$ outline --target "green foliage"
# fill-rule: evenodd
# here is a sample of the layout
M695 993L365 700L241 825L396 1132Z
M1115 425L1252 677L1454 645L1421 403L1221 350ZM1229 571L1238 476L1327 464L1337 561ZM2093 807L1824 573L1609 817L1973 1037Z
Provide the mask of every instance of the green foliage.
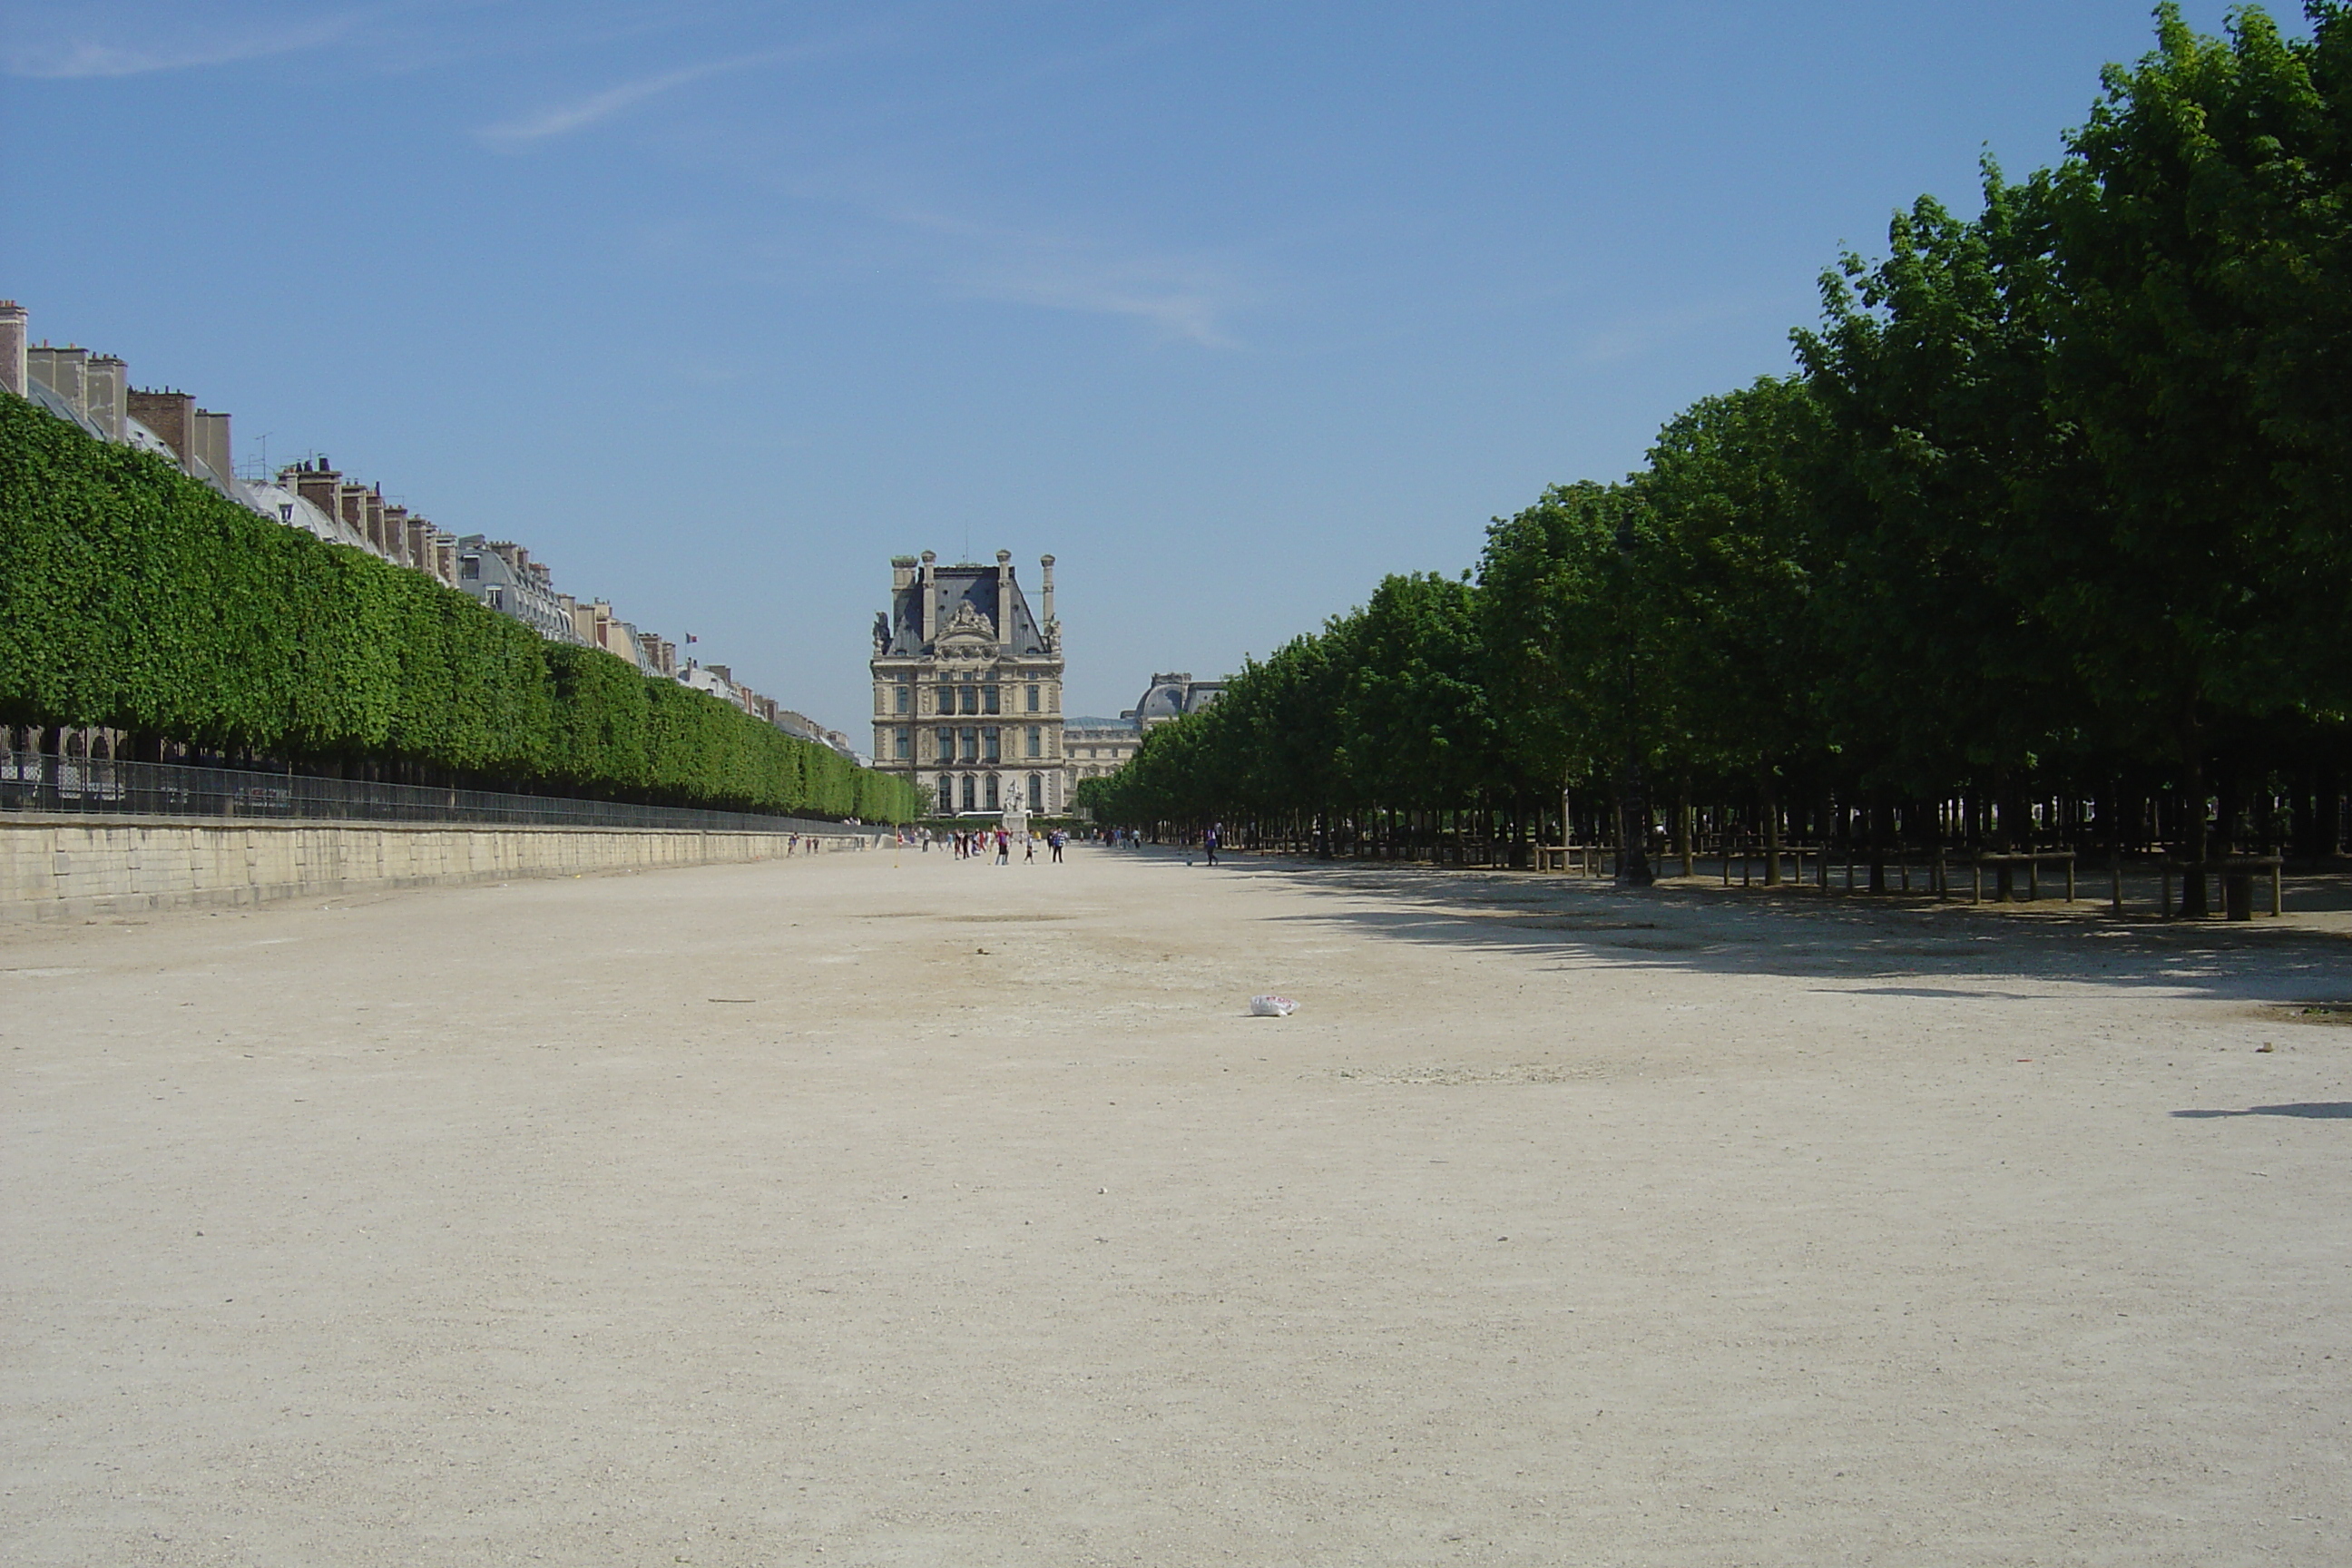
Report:
M2259 8L2232 11L2226 38L2200 37L2163 4L2155 53L2105 74L2104 94L2059 166L2013 184L1988 161L1974 217L1925 196L1893 218L1883 258L1845 256L1823 278L1821 323L1793 335L1800 374L1703 400L1664 426L1643 469L1622 482L1562 484L1489 530L1475 588L1434 577L1391 577L1365 607L1244 668L1217 706L1154 731L1128 768L1090 794L1100 816L1134 824L1463 808L1613 783L1624 762L1737 798L1982 795L2021 805L2029 783L2157 768L2197 803L2220 736L2238 773L2285 756L2338 756L2352 700L2352 12L2328 0L2307 5L2313 37L2289 40ZM2203 858L2201 810L2181 831L2190 856Z
M1551 783L1605 771L1633 745L1647 751L1658 733L1666 625L1661 618L1660 567L1655 526L1636 487L1581 483L1553 488L1534 506L1491 525L1478 578L1489 679L1502 721L1503 748L1525 777Z
M319 764L388 761L417 764L511 788L560 787L589 796L893 822L914 816L915 795L905 781L855 766L828 748L791 736L706 694L645 675L604 651L546 642L526 626L422 575L255 517L150 455L94 440L22 400L0 395L0 722L101 726Z
M2352 30L2336 6L2314 6L2315 38L2290 42L2259 9L2233 12L2228 38L2199 37L2168 3L2159 10L2159 48L2132 68L2109 69L2105 96L2070 142L2072 156L2043 182L2056 230L2055 383L2096 464L2103 505L2066 542L2075 579L2053 595L2049 610L2147 738L2191 751L2214 710L2263 716L2309 702L2341 709L2352 695L2352 404L2345 378L2352 370Z

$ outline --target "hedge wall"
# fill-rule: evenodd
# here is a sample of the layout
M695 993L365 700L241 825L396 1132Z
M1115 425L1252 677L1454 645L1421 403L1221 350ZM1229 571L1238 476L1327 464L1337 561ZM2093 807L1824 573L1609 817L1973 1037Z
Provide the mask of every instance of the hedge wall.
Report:
M589 796L893 822L913 816L915 793L905 781L856 767L828 748L791 736L707 694L642 674L604 651L547 642L522 624L418 574L255 516L151 455L97 440L24 400L0 393L0 723L107 727L310 763L404 761L520 789L553 787Z

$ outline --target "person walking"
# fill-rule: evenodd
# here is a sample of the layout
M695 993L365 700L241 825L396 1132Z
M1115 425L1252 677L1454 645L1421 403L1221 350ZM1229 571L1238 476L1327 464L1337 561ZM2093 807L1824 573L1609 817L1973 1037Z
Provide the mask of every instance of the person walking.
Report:
M1216 853L1219 840L1219 831L1216 826L1213 825L1204 830L1202 841L1206 863L1211 866L1217 864Z
M1049 836L1050 862L1055 864L1062 864L1065 836L1063 830L1056 828Z
M1004 828L1001 827L995 832L996 864L1003 866L1010 866L1010 835Z

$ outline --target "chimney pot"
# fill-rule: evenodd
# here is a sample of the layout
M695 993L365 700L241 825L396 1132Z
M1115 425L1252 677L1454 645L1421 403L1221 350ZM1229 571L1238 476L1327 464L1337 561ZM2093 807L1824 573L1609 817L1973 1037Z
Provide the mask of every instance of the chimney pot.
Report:
M13 300L0 300L0 386L19 396L28 396L27 372L28 313Z

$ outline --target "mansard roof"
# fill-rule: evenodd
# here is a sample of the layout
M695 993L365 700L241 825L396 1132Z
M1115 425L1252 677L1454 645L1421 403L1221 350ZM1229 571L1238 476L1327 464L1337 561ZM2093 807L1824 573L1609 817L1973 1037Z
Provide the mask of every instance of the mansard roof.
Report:
M959 620L968 626L977 624L992 640L997 639L997 566L961 564L935 566L930 590L934 597L934 641L927 646L922 637L922 596L925 589L919 576L908 587L895 592L889 617L889 635L883 657L919 657L937 651L937 644ZM1046 642L1015 577L1012 584L1010 652L1017 658L1046 658Z

